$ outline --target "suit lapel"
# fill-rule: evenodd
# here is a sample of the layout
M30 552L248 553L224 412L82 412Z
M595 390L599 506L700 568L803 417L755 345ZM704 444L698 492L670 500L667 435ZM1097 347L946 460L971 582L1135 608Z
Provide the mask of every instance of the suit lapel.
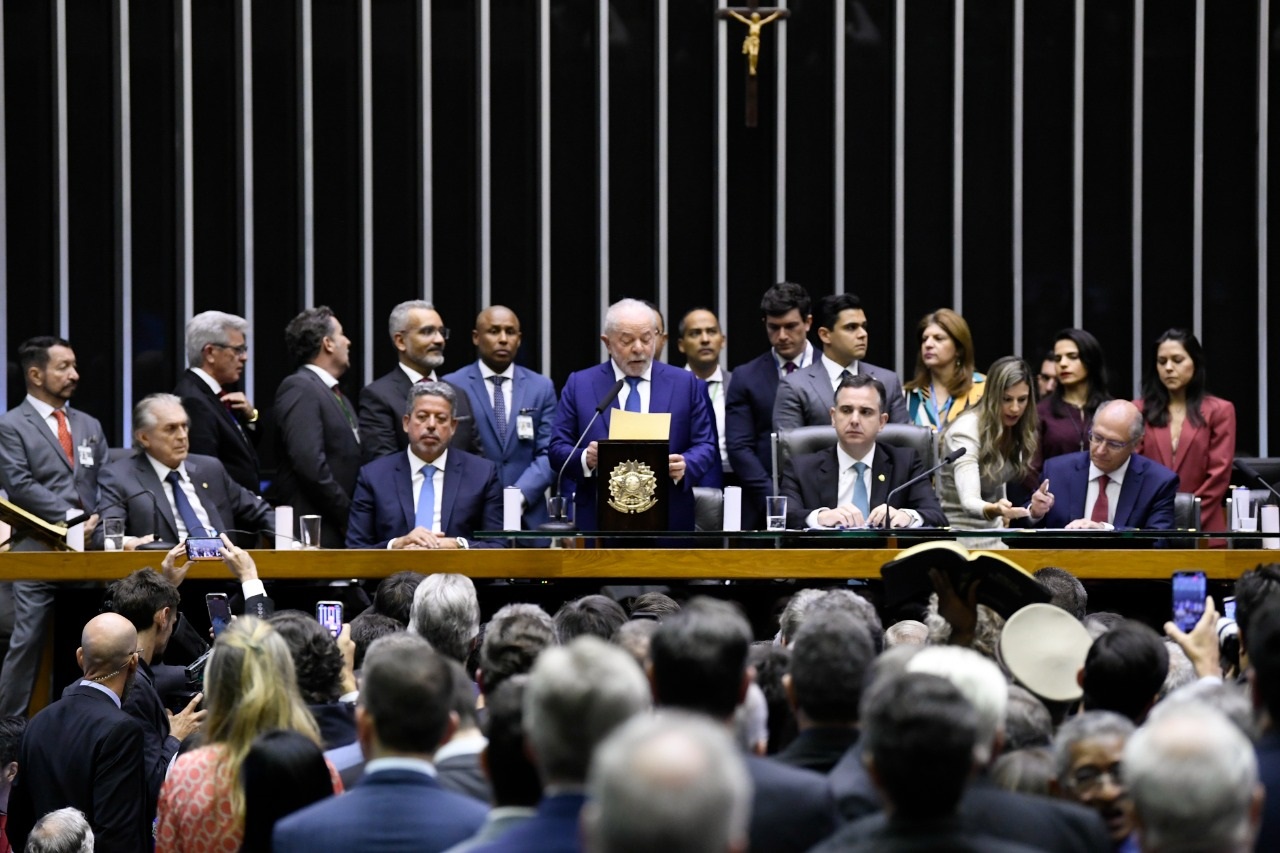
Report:
M206 396L216 408L223 412L223 416L230 422L233 431L246 446L250 446L249 439L239 421L223 404L222 401L209 385L199 376L190 370L188 370L192 380L199 389L200 393Z
M463 476L463 460L460 451L455 451L449 454L445 470L441 503L441 533L445 535L450 528L453 509L460 482Z
M836 507L839 497L839 465L836 450L834 446L823 451L817 470L816 482L821 483L821 490L819 506Z
M671 403L673 390L673 383L664 376L665 371L659 369L666 366L655 360L652 364L651 373L649 409L649 413L662 412L672 412L672 407Z
M591 382L592 397L597 401L605 396L616 382L611 360L607 360L597 368ZM611 418L611 411L621 408L621 391L615 396L609 407L602 412L597 427L593 428L597 431L603 430L602 438L607 440ZM580 419L584 426L590 419L594 411L586 411L581 413ZM584 439L584 444L592 439L588 437ZM622 390L627 390L625 383Z
M895 483L895 474L892 457L877 443L871 471L871 488L869 504L872 510L886 502L891 484Z
M485 422L493 438L495 444L497 441L497 427L492 405L489 401L489 391L488 384L476 363L468 366L467 377L471 387L471 394L476 406L483 410ZM508 432L510 432L510 413L508 413ZM514 381L510 385L515 386Z
M510 397L510 404L507 411L507 442L518 441L518 418L522 410L526 408L527 386L527 375L522 372L522 368L516 366L511 384L512 390Z
M168 541L177 541L177 526L170 503L167 491L157 476L145 453L139 452L134 458L135 471L139 481L154 496L159 516L168 526ZM158 529L155 533L157 538L162 538Z
M210 480L209 471L204 469L199 463L194 463L189 456L185 464L186 470L202 506L208 517L210 526L216 531L220 532L229 526L227 519L222 519L218 507L218 500L209 484ZM234 518L230 521L234 525Z
M1184 461L1192 455L1189 451L1198 436L1199 430L1188 417L1184 422L1179 438L1179 446L1183 452L1175 456L1171 444L1172 440L1171 429L1159 430L1167 445L1167 457L1170 461L1167 466L1180 475Z
M805 375L810 388L816 410L813 414L815 424L822 425L831 423L829 411L833 403L833 396L830 378L820 360L816 358L807 370Z
M1077 493L1071 493L1067 505L1070 509L1067 516L1068 521L1085 517L1088 486L1089 480L1089 457L1087 452L1082 460L1078 460L1074 463L1078 476L1071 477L1067 485L1069 492L1078 485L1081 490Z
M60 463L74 471L74 466L67 459L62 447L57 438L44 420L34 408L24 400L24 414L30 423L33 429L47 440ZM73 446L75 439L74 430L72 434ZM72 429L69 422L68 429Z
M416 513L414 504L411 467L406 453L402 450L395 468L395 486L397 498L404 518L404 523L401 529L410 530L416 528Z
M1136 454L1130 457L1130 462L1122 484L1116 510L1113 516L1113 524L1117 527L1124 527L1131 526L1129 520L1135 505L1137 496L1142 490L1144 472L1139 467L1138 458Z

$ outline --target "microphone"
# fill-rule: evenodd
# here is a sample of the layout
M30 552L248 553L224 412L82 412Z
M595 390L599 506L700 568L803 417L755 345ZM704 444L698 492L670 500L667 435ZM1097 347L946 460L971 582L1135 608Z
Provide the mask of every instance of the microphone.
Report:
M1236 468L1237 468L1248 477L1259 483L1267 489L1278 498L1280 498L1280 492L1261 476L1259 472L1249 464L1238 458L1233 461Z
M592 417L580 435L557 475L552 497L558 499L561 495L562 478L575 453L595 422L617 397L625 383L625 379L618 379L598 404ZM575 529L575 525L562 515L539 525L539 530L551 532L570 530Z
M886 513L883 527L887 529L890 525L890 513L893 507L893 499L901 492L928 478L933 474L966 454L967 448L961 447L948 454L936 465L890 491L886 501Z
M97 508L98 513L105 509L123 505L136 497L146 497L152 502L153 532L157 536L160 525L160 515L155 495L150 491L145 489ZM162 550L167 551L173 548L176 544L157 540L152 542L138 545L134 550ZM68 521L66 526L70 527L88 520L92 513L87 513Z

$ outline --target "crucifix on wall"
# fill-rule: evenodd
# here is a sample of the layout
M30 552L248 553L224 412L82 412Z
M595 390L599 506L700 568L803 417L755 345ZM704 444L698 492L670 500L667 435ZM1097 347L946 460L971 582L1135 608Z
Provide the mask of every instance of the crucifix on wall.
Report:
M747 34L742 45L742 54L746 56L748 65L746 82L745 123L747 127L758 127L758 80L757 71L760 52L762 29L769 24L787 17L790 13L785 9L774 7L759 7L759 0L747 0L748 5L744 7L725 7L717 10L717 17L726 20L735 20L747 26Z

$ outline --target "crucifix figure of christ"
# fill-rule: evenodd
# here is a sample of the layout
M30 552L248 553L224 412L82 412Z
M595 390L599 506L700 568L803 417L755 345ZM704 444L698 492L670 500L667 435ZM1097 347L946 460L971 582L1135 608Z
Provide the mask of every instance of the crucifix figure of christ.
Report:
M727 7L717 10L718 18L735 20L747 26L748 30L742 46L742 54L748 57L745 115L745 123L747 127L758 127L758 82L757 71L761 40L761 31L763 27L777 20L785 19L789 13L785 8L760 8L758 0L747 0L748 5L744 7Z

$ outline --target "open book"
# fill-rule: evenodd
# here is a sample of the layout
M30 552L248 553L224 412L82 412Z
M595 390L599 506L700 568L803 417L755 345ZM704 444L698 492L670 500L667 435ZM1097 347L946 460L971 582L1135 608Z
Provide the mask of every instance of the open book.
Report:
M989 551L970 551L954 541L932 541L916 545L901 552L897 558L881 566L881 574L884 582L885 608L891 611L909 602L926 603L930 593L935 591L928 575L929 569L935 568L947 574L956 593L966 600L973 584L980 582L976 600L1006 618L1027 604L1050 601L1050 594L1030 573L1003 555Z

